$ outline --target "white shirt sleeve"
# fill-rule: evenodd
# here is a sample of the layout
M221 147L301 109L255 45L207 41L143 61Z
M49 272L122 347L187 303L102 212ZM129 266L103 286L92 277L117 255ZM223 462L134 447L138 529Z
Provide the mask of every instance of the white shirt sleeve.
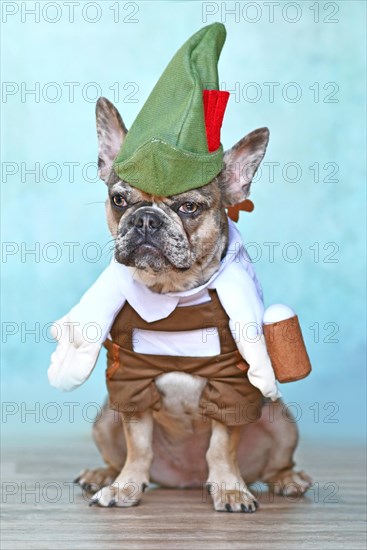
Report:
M123 290L123 285L121 279L125 274L120 269L120 265L113 260L101 274L96 281L85 293L78 304L71 309L69 315L73 322L76 322L84 334L86 339L93 339L94 343L98 342L102 344L106 338L117 314L123 306L126 300ZM87 335L90 331L90 336ZM92 335L94 332L95 338Z
M219 277L216 282L216 288L220 300L230 319L229 326L240 353L249 365L248 376L251 383L260 390L263 395L274 400L278 399L281 395L277 387L275 377L262 332L262 327L264 308L261 295L256 284L256 280L247 270L245 265L240 261L234 261L225 269L225 276Z
M48 372L48 378L51 385L64 391L69 391L81 385L87 380L94 368L97 361L101 346L108 334L117 314L123 306L126 300L122 290L123 286L120 280L121 272L113 260L110 264L83 296L79 303L71 309L69 313L53 325L52 333L58 341L57 347L51 358L51 362Z

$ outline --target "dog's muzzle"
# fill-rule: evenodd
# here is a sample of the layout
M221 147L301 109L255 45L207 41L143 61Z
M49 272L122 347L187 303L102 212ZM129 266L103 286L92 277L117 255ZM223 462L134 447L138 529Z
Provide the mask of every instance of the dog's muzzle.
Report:
M179 226L163 211L150 205L142 205L132 212L128 218L122 219L120 234L116 239L116 247L115 256L117 261L125 265L132 266L139 269L151 268L155 272L170 269L188 270L191 266L191 258L188 240Z
M163 224L163 221L157 212L153 209L148 207L144 208L139 208L134 214L131 221L134 226L139 234L146 238L156 233Z

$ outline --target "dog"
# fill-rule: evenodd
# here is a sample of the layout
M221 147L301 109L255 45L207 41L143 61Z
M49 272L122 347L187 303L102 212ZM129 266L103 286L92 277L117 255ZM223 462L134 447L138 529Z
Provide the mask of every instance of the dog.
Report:
M94 439L107 467L84 470L75 480L82 488L95 492L91 502L100 506L130 507L139 503L150 480L165 487L201 487L207 485L215 510L231 512L255 512L259 504L245 483L263 481L278 494L304 494L313 481L304 471L295 471L293 457L298 441L298 432L295 420L280 399L274 402L265 401L258 419L243 426L233 426L203 417L199 410L200 397L207 382L204 378L173 370L158 376L154 381L164 404L159 411L148 410L143 413L115 413L106 402L93 428ZM127 134L127 130L119 113L113 104L105 98L100 98L95 106L99 152L98 164L100 177L107 185L106 213L108 226L114 241L114 252L117 262L130 267L135 279L156 293L167 293L193 289L207 282L218 269L228 245L228 226L226 208L239 203L249 196L251 181L265 154L269 137L268 128L260 128L248 134L224 154L224 167L220 174L203 187L165 198L150 195L133 187L118 177L113 168L113 162ZM139 225L145 224L147 231L139 231Z

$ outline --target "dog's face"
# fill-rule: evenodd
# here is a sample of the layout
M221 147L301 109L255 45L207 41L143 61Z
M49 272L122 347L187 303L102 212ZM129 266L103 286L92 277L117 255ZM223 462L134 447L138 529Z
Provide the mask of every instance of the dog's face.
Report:
M108 185L108 198L106 204L108 226L115 241L115 256L117 261L134 269L134 276L139 280L157 292L177 291L195 287L206 282L217 269L226 250L228 239L228 226L225 208L242 201L248 196L252 179L265 153L269 135L267 127L254 131L225 153L223 170L215 179L203 187L168 197L159 197L147 194L121 180L112 169L112 165L126 135L127 131L117 110L106 98L100 98L97 103L96 111L99 146L99 175Z

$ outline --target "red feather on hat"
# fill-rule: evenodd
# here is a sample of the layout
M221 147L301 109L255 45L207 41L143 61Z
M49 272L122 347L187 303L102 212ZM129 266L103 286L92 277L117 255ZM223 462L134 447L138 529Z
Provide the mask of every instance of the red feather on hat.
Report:
M210 90L204 90L203 93L204 113L206 132L209 153L215 151L220 147L220 132L223 120L224 114L226 108L230 93L226 91Z

